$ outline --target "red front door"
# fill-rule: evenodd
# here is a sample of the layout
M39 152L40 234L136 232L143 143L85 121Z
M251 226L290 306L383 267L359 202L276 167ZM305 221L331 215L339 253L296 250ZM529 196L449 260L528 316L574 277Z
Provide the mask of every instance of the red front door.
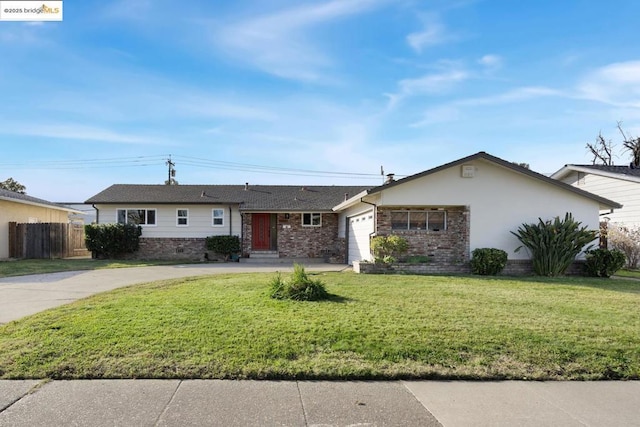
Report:
M252 250L269 250L271 238L270 235L270 227L271 225L270 214L254 213L252 216Z

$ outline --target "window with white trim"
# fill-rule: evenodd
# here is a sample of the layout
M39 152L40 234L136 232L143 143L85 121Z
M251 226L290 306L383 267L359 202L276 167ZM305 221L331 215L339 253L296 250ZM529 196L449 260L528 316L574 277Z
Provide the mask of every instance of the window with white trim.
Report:
M119 224L150 225L156 225L156 209L117 209L117 223Z
M306 227L320 227L322 224L321 217L321 213L303 213L302 218L302 225Z
M176 225L179 226L188 226L188 219L189 213L188 209L177 209L176 218Z
M391 226L392 230L417 230L440 231L446 230L446 211L442 210L433 210L429 211L391 211Z
M212 212L212 226L217 227L225 226L224 225L224 209L213 209Z

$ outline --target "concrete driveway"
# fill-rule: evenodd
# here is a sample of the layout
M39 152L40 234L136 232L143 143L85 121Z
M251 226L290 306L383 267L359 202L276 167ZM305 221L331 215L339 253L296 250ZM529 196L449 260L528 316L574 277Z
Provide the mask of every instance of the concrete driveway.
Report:
M68 272L0 278L0 325L8 322L102 292L126 286L160 280L206 275L234 273L292 271L293 265L283 264L212 263L126 268ZM307 271L341 271L350 268L339 264L312 264L305 267Z

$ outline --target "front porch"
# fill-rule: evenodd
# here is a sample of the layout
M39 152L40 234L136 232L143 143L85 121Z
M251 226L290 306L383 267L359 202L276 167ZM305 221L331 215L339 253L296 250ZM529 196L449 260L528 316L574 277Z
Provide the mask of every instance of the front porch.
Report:
M272 263L281 260L286 263L298 260L302 263L320 263L324 262L339 263L345 263L345 238L338 238L338 214L331 212L314 213L294 212L255 212L243 214L243 234L241 262L268 262ZM310 224L305 222L312 214L317 221Z

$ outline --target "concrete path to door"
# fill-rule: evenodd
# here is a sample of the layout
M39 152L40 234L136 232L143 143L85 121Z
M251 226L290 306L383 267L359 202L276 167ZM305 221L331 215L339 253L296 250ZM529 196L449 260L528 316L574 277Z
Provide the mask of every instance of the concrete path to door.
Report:
M286 264L209 263L211 264L192 264L125 268L67 272L0 278L0 325L14 320L87 297L94 294L126 286L159 280L216 274L262 272L291 272L294 266ZM305 266L307 271L341 271L351 269L347 266L338 264L310 264Z

